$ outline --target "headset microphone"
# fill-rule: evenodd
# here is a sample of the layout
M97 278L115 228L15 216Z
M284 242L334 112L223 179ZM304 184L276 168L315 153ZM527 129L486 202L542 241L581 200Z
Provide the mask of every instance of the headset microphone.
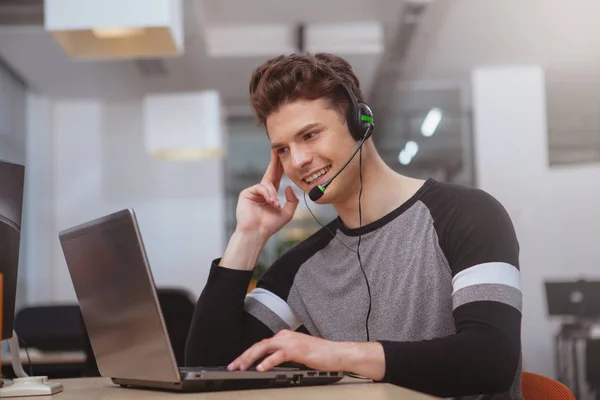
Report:
M368 127L368 130L361 140L359 144L350 157L336 174L322 185L318 185L311 189L309 193L309 198L314 202L320 199L323 195L326 189L331 183L346 167L349 163L354 157L361 148L365 141L370 135L373 126L372 125ZM363 118L368 118L367 116Z

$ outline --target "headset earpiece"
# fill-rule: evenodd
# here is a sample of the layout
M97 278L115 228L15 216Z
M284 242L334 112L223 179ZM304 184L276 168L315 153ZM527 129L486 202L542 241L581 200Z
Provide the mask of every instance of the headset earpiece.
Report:
M349 130L352 136L357 142L365 138L365 140L371 135L372 131L371 127L374 127L374 120L372 111L368 105L358 101L352 90L340 79L342 85L347 93L349 100L348 108L346 117ZM364 135L368 135L366 139Z
M328 65L324 62L323 66L330 71L331 75L337 78L339 82L347 94L349 101L346 117L348 128L352 136L355 141L367 140L372 134L374 126L374 121L373 112L367 104L358 101L354 93L339 75Z
M366 141L371 135L374 127L374 120L373 113L371 109L367 104L363 103L359 103L359 120L357 124L359 128L360 136L360 141L364 136Z

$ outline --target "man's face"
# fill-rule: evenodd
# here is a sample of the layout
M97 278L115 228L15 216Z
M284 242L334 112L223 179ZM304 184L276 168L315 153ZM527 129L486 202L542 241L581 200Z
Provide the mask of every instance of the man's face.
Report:
M343 165L355 149L357 144L351 136L345 121L335 109L328 107L326 101L322 99L312 100L301 99L282 106L278 111L269 115L266 121L266 125L270 141L282 164L286 175L303 191L308 192L314 187L324 183L332 177ZM356 186L354 177L358 167L357 163L358 157L355 157L345 170L341 173L327 189L318 203L333 203L342 200L344 196Z

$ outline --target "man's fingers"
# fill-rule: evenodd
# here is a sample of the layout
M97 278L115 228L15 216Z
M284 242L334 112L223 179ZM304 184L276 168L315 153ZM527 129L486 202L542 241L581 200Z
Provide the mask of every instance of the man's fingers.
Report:
M286 200L289 202L296 203L300 202L299 201L293 190L291 186L287 186L285 192Z
M299 202L299 201L293 190L290 186L287 186L285 192L286 200L287 200L283 208L284 213L290 217L291 218L294 214Z
M271 151L271 159L266 171L263 177L263 182L269 182L274 186L276 193L279 189L279 187L283 174L283 167L279 158L276 151Z
M257 184L250 188L249 192L252 197L254 197L250 200L256 201L262 198L266 202L275 206L279 206L279 201L277 195L264 184Z
M261 184L264 185L266 187L273 198L276 202L277 205L279 205L279 200L277 192L277 190L272 183L268 181L265 181Z
M229 370L233 370L237 369L242 370L246 370L250 367L259 359L263 357L272 351L273 344L271 339L266 339L262 341L255 344L248 349L232 363L228 367Z
M257 371L266 371L279 365L287 361L292 361L288 359L288 355L286 351L282 349L276 351L272 354L264 359L257 367Z

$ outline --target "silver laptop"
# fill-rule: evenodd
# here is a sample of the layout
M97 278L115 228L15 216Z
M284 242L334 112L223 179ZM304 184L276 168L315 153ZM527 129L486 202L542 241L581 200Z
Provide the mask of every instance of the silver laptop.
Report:
M114 383L123 386L154 388L182 391L206 391L315 385L334 383L343 378L343 372L318 371L296 368L279 367L269 371L228 371L225 366L209 367L178 367L163 318L151 270L133 209L126 209L59 232L60 241L99 370L102 376L111 378Z

